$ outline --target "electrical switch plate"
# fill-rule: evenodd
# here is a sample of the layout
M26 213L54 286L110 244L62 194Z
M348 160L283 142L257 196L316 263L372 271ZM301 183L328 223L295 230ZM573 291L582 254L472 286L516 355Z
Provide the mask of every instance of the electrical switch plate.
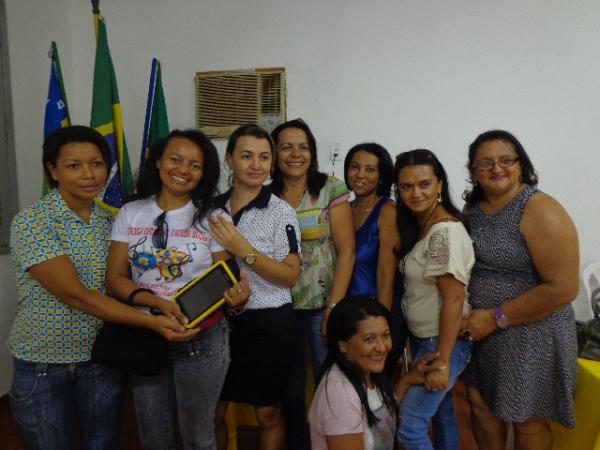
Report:
M335 162L340 160L341 159L340 150L340 143L334 143L329 146L329 151L330 155L329 156L330 161Z

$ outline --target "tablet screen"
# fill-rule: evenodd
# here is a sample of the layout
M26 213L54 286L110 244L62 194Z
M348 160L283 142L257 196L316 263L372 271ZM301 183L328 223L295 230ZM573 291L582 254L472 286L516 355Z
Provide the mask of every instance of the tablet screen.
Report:
M233 286L233 283L221 266L218 266L202 278L191 287L177 297L177 302L180 306L183 312L188 318L191 321L202 314L214 304L223 298L223 292Z

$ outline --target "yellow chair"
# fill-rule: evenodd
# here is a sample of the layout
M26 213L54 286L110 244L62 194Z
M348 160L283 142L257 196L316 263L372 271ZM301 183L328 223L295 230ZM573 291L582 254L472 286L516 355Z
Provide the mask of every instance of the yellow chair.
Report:
M564 428L555 423L551 422L554 441L553 450L600 450L600 362L579 358L575 401L576 427L572 430Z

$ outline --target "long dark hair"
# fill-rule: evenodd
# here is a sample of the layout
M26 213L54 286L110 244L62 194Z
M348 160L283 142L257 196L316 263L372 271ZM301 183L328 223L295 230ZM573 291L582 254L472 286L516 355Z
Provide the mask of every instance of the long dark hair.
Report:
M529 157L528 156L523 146L515 136L509 132L504 130L490 130L479 135L469 146L468 161L467 168L470 174L468 181L474 187L464 192L462 197L465 201L467 206L471 206L476 203L484 199L485 194L482 188L473 179L474 171L473 166L475 158L479 149L484 143L496 140L500 140L512 146L518 156L522 174L522 182L530 186L535 186L538 182L538 176Z
M401 245L396 255L400 260L409 253L417 242L420 231L420 226L416 214L402 202L399 191L398 184L398 175L403 167L415 165L427 165L431 166L436 177L442 182L441 203L448 213L460 220L464 221L463 215L453 203L450 195L448 178L445 169L432 151L425 149L415 149L401 154L397 156L394 168L395 192L397 203L397 215L396 222L401 238Z
M170 140L174 138L184 138L196 143L203 155L203 171L202 178L198 184L190 193L190 198L196 209L192 223L199 225L203 218L215 207L213 200L218 193L218 183L220 175L220 163L216 148L205 134L195 129L188 130L173 130L167 137L157 140L150 148L148 154L138 176L136 187L136 199L143 199L159 193L162 187L162 183L156 163L162 156Z
M287 128L294 128L302 130L306 134L310 152L311 158L307 174L307 189L310 195L314 197L318 197L321 190L325 184L328 177L325 173L319 172L318 167L318 160L316 140L308 125L302 119L298 118L286 122L279 125L272 131L271 135L275 144L277 144L280 133ZM271 190L275 195L280 196L283 190L284 185L283 174L278 165L276 160L272 177Z
M360 322L370 317L385 317L388 327L391 322L390 312L376 300L366 296L356 296L347 298L338 303L332 311L327 321L327 355L317 383L324 378L327 383L327 375L332 366L336 364L351 383L356 391L366 414L369 426L374 425L378 420L369 406L367 396L367 392L361 369L355 364L349 361L346 356L341 350L339 343L347 341L356 334ZM378 373L371 373L371 379L383 398L383 402L393 416L397 416L398 408L393 396L385 371Z
M378 161L379 182L376 191L376 195L390 197L392 184L393 184L394 168L390 154L384 147L376 143L362 143L352 147L348 152L344 161L344 179L349 189L347 173L351 163L353 155L359 151L364 151L377 157Z

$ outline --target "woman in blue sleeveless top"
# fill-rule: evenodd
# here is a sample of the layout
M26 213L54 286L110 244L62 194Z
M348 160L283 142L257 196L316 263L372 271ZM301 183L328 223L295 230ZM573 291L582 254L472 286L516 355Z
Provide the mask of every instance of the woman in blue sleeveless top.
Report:
M398 264L394 251L399 246L400 240L396 225L396 205L389 198L393 181L393 163L387 150L377 143L363 143L355 146L349 150L344 163L345 182L355 195L352 207L356 243L355 264L347 295L352 296L364 295L375 298L392 312L392 333L393 347L386 364L386 372L390 377L393 373L397 362L404 348L407 335L407 328L402 317L400 302L402 295L402 285L399 279L397 270Z

